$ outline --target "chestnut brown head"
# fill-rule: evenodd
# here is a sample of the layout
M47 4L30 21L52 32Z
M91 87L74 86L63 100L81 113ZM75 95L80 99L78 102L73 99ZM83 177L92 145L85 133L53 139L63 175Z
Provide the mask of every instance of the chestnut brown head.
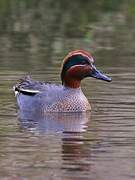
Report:
M93 77L102 80L110 82L111 80L112 79L108 77L99 71L98 71L94 65L94 61L92 55L89 53L85 51L81 50L77 50L70 52L64 59L63 65L62 67L61 76L62 84L65 86L73 88L77 88L81 86L80 85L81 80L87 77Z

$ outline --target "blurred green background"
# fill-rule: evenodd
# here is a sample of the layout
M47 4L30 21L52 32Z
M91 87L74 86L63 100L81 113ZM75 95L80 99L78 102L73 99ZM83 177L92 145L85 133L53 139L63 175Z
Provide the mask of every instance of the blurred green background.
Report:
M71 50L76 49L84 49L92 53L96 57L97 61L100 65L111 66L133 65L135 53L135 0L76 0L72 1L64 0L21 0L0 0L0 69L7 70L24 70L28 71L42 69L44 62L51 64L58 60L58 63L61 63L61 59Z

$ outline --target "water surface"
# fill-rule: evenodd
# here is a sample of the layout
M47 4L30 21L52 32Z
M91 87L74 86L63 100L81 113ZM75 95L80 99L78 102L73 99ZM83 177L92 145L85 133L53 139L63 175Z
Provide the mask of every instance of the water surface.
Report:
M135 179L135 114L134 110L135 98L135 84L134 37L134 3L125 3L125 1L108 3L96 1L90 4L79 1L71 4L66 2L58 1L58 4L52 1L23 1L19 2L13 0L11 4L4 0L1 4L0 22L1 26L0 37L0 148L0 179L9 180L31 179L34 180L43 179L68 180L76 179L85 180L89 179L96 180L131 180ZM98 68L112 77L112 82L108 83L93 79L87 79L82 82L82 89L92 105L92 109L91 113L85 114L47 114L46 116L17 112L15 98L11 87L22 77L27 74L31 74L34 79L60 83L60 79L59 75L61 63L64 56L71 50L81 48L91 51L95 58L95 63ZM76 17L73 15L76 8ZM67 8L65 9L65 3L67 3ZM78 20L77 16L82 17Z

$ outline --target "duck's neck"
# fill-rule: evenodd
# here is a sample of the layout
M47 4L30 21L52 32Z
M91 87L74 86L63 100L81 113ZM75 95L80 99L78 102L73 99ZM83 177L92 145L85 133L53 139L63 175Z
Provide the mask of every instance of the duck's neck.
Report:
M81 81L79 80L69 78L65 78L63 82L63 84L65 87L74 88L75 89L80 88Z

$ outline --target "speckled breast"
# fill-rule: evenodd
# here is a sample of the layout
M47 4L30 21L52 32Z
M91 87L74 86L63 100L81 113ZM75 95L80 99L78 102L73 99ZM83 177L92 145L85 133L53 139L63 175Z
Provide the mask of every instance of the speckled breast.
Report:
M82 93L74 94L71 93L65 96L65 97L60 99L56 102L47 108L46 111L51 112L78 112L87 111L91 110L91 107L87 99L83 93L81 92Z

